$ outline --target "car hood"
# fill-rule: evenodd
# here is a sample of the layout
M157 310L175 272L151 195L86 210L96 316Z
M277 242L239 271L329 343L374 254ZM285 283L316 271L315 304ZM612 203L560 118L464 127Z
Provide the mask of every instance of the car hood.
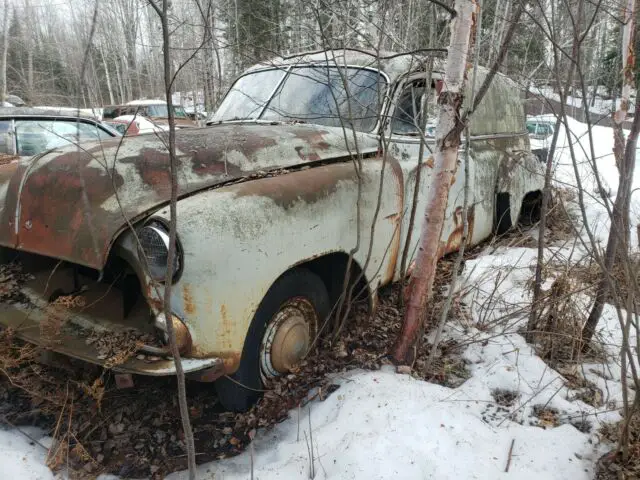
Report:
M169 156L164 140L153 133L59 148L30 159L23 158L0 166L0 245L77 263L100 270L104 267L112 242L126 226L169 202L171 191ZM176 131L177 174L180 197L227 182L248 179L266 172L311 162L343 157L349 158L355 151L352 132L338 128L287 124L223 124ZM358 145L361 153L376 152L379 142L374 135L358 134Z

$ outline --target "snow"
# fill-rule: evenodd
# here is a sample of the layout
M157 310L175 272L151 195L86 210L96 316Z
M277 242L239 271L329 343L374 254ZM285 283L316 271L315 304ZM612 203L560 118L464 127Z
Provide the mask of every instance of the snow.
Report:
M454 390L420 381L408 376L395 374L389 367L377 372L354 372L340 379L341 388L325 401L316 403L300 412L300 434L298 438L298 414L294 411L290 420L271 431L261 433L255 441L255 459L256 479L307 479L310 465L305 434L309 437L309 420L311 422L316 460L316 478L349 479L429 478L446 479L496 479L505 478L532 479L588 479L591 470L589 437L570 426L564 426L548 431L507 421L501 426L486 423L481 417L488 404L473 385ZM228 480L249 478L250 455L246 453L235 458L200 467L199 478L210 478L206 470L215 471L216 477ZM515 439L509 473L504 473L511 443ZM188 478L184 472L167 477L174 480ZM498 376L503 368L492 368Z
M616 309L606 305L599 333L612 360L608 363L583 365L580 371L603 391L603 405L597 408L581 401L562 376L540 359L517 331L525 324L530 302L530 282L536 257L535 248L486 247L482 255L466 263L460 287L469 315L454 319L445 330L445 335L466 345L463 355L472 376L458 388L447 388L394 372L390 366L378 371L352 371L332 378L341 387L324 401L316 400L299 411L291 411L289 419L269 430L259 430L250 450L236 457L199 466L198 478L231 480L251 478L252 462L256 479L309 479L310 464L308 444L313 446L315 479L488 479L585 480L593 478L596 460L611 447L601 442L597 433L602 423L620 420L615 408L621 405L620 367L615 362L621 340ZM0 431L0 456L7 478L54 478L44 465L45 451L15 431ZM585 125L570 119L573 141L581 160L578 168L583 184L589 224L601 241L607 240L608 216L585 158L589 148ZM611 196L617 188L617 173L611 152L613 141L611 128L594 127L594 146L598 165ZM555 174L555 184L575 188L576 181L568 150L568 139L562 128ZM580 245L555 245L547 253L575 263L583 253ZM556 409L559 425L542 427L533 410L538 406ZM516 392L518 396L511 406L499 406L493 397L496 389ZM187 472L177 472L168 477L175 480L187 479ZM640 186L640 171L635 172L634 187ZM634 207L640 213L639 197L634 198ZM580 422L591 428L577 428ZM577 302L588 300L577 295Z
M47 451L41 446L36 444L24 435L14 430L4 430L0 429L0 465L2 465L2 472L3 478L12 479L27 479L36 480L53 479L54 476L45 464ZM34 428L27 429L23 428L22 430L36 440L42 439L42 432Z
M589 106L589 110L593 113L603 115L611 115L613 104L613 100L603 98L597 94L594 101L591 105L592 97L592 88L589 88L588 96ZM549 86L544 86L540 87L531 87L530 90L534 94L555 100L560 101L559 94L555 92L553 88ZM566 99L566 105L582 108L583 104L582 97L579 97L568 95ZM635 104L635 92L631 94L630 111L633 111ZM615 108L619 109L621 101L620 98L616 98L616 103ZM599 93L603 93L607 89L600 85L599 89Z

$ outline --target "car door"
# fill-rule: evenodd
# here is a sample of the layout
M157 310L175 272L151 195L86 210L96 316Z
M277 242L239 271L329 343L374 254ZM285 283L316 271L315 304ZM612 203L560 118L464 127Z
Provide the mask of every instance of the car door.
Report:
M403 212L401 252L406 244L416 184L417 171L420 167L420 181L416 198L416 213L409 246L407 266L416 255L421 226L427 202L429 189L434 179L433 171L434 167L435 129L437 118L437 98L436 85L438 75L434 75L429 88L425 88L426 83L425 72L408 77L397 89L389 111L389 120L382 139L390 153L399 160L403 172L405 199ZM458 160L458 167L449 194L449 198L441 240L442 246L438 254L448 253L458 249L462 238L463 228L462 212L464 203L464 167L461 154ZM474 171L473 162L469 162L470 171L469 180L469 207L468 217L472 218ZM422 133L420 126L424 120L426 114L426 127ZM396 278L400 276L400 261L396 267ZM419 158L423 141L422 158ZM427 109L423 113L423 105Z

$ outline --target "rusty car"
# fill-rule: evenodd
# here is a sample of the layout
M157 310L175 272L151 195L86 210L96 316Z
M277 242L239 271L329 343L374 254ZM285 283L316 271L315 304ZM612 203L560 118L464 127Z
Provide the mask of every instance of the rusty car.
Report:
M427 196L433 177L433 128L443 76L443 60L431 53L374 55L365 51L336 50L277 59L254 66L235 81L207 126L176 131L177 233L170 319L162 311L168 261L171 183L169 157L165 141L154 133L57 148L26 161L0 166L1 243L4 264L21 265L20 293L0 304L0 323L23 339L63 354L114 369L120 375L175 375L175 364L165 344L168 321L174 327L185 373L194 380L214 382L221 403L230 410L245 410L255 401L267 380L290 372L304 358L342 293L348 264L363 283L370 306L375 306L378 288L402 278L401 258L406 244L409 266L416 253ZM470 121L470 134L460 150L469 152L468 168L458 168L450 193L441 244L434 256L458 250L463 240L464 183L468 183L467 245L475 245L494 234L506 232L522 218L535 216L543 184L539 161L530 152L521 92L514 82L499 73ZM133 330L145 335L130 354L115 363L88 340L91 331L106 337ZM51 325L50 314L64 298L64 321ZM412 235L408 236L413 199L417 202ZM428 115L425 130L419 128L421 115ZM476 82L482 82L487 72L479 68Z

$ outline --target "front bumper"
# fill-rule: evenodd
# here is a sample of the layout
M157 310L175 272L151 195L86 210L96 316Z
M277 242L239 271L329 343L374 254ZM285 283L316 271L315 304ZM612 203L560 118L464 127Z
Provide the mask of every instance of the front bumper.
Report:
M66 311L69 317L53 338L43 334L42 324L51 320L51 308L29 287L23 286L21 290L27 301L16 303L0 303L0 325L11 330L15 336L30 343L36 344L52 351L98 365L106 366L118 372L154 376L168 376L177 374L174 360L167 354L158 353L158 347L142 347L122 363L110 366L112 359L103 357L93 345L87 343L87 327L105 335L119 330L130 329L129 325L105 322L93 315L81 312ZM181 363L185 373L201 372L196 376L206 378L211 381L224 374L224 363L222 359L214 357L203 359L183 358Z

